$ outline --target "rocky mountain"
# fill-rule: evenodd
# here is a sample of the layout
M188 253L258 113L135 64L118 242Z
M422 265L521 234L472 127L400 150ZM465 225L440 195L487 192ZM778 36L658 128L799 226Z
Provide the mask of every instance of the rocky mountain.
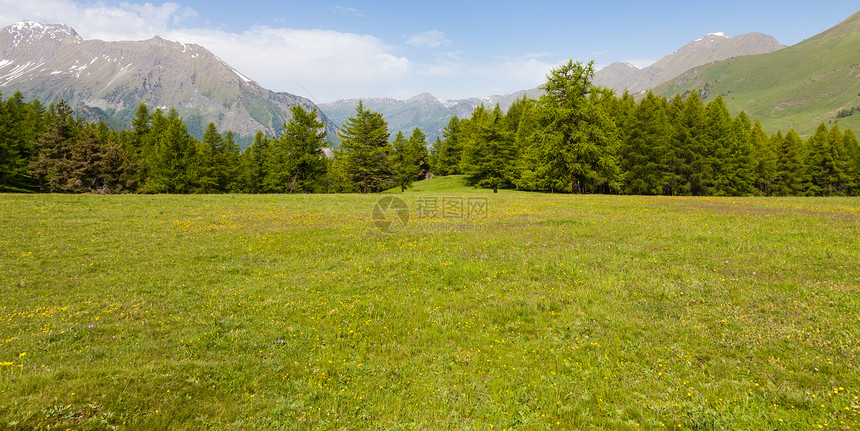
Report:
M297 104L309 109L317 107L310 100L287 93L277 93L265 89L218 58L202 46L175 42L158 37L143 41L109 42L82 39L72 28L64 25L44 25L33 22L22 22L0 30L0 89L6 98L19 90L26 99L38 99L47 105L63 99L73 107L77 115L89 120L101 119L116 127L127 127L137 105L143 102L152 108L177 109L194 135L200 136L209 122L214 122L221 132L231 130L247 142L259 129L276 136L290 117L289 108ZM336 136L335 124L324 118L330 136Z
M822 122L838 122L840 126L860 130L860 36L860 11L832 28L792 46L766 54L734 58L701 66L684 72L674 79L655 89L655 93L670 96L696 91L706 100L721 96L733 112L745 111L769 129L795 128L801 134L811 133Z
M616 62L596 72L594 78L596 84L616 89L620 92L626 89L633 94L653 88L674 78L690 69L716 61L737 57L769 53L785 47L772 37L761 33L749 33L732 37L722 33L712 33L685 45L676 51L662 58L649 67L640 68L625 62Z
M381 113L388 123L389 131L394 134L400 129L407 137L415 127L419 127L428 136L428 143L432 144L436 136L442 136L442 132L449 121L455 115L461 118L469 117L475 108L482 103L490 109L498 103L502 109L507 109L514 101L527 95L533 98L539 97L540 92L537 88L504 95L454 100L442 100L428 93L424 93L405 100L381 98L344 99L328 103L320 103L320 107L333 122L340 126L349 117L355 114L355 108L360 99L364 104L366 108Z

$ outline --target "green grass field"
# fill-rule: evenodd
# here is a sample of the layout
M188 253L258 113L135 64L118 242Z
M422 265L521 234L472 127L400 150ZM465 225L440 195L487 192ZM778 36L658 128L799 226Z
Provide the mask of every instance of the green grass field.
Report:
M860 198L676 198L546 194L466 189L456 177L417 183L413 192L378 195L228 195L178 196L0 195L0 429L646 429L860 429ZM412 210L409 222L396 233L382 234L371 220L371 206L382 196L400 196ZM486 202L485 214L417 217L419 204L454 202Z

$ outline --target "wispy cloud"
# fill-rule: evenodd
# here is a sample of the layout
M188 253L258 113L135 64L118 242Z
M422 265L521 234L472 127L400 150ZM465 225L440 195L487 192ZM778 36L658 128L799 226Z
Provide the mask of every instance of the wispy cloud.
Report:
M366 18L366 15L363 14L357 9L349 7L335 6L331 8L335 14L353 15L351 16Z
M411 36L406 42L409 45L419 47L440 48L438 47L448 46L451 44L443 31L433 30Z

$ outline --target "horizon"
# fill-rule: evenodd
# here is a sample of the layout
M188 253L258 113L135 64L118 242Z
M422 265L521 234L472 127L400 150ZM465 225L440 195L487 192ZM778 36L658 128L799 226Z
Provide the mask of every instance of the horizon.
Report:
M569 59L585 63L594 59L597 70L616 62L626 62L641 68L707 34L722 33L732 36L754 32L770 35L789 47L832 27L857 12L857 5L846 1L831 2L827 7L798 2L772 2L742 3L736 0L714 4L693 4L671 1L645 5L633 2L613 2L597 5L545 0L527 5L505 2L484 8L487 2L436 2L432 4L364 1L303 3L256 0L238 6L199 0L159 3L102 2L51 0L36 5L0 0L0 28L22 21L69 25L83 38L109 41L150 39L155 36L203 46L241 73L269 90L303 96L319 104L345 99L384 98L404 100L426 93L445 101L509 94L539 86L552 68ZM641 31L643 23L658 22L668 16L678 16L659 31Z

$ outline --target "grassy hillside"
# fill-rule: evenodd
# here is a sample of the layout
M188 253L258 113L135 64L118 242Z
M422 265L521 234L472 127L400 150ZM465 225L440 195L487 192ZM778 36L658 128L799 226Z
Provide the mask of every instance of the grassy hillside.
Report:
M455 177L433 179L400 196L414 211L419 200L459 197L487 203L481 217L414 218L397 234L381 234L371 221L371 208L380 195L230 195L190 196L0 195L0 429L18 429L631 429L856 429L860 424L860 241L860 199L681 198L542 194L462 188Z
M810 134L819 123L836 122L837 112L860 105L860 11L831 29L795 45L769 54L735 58L696 68L657 88L655 92L669 97L698 88L709 99L721 94L734 112L745 110L770 130L794 128L804 134ZM860 131L860 111L838 122L842 126Z

